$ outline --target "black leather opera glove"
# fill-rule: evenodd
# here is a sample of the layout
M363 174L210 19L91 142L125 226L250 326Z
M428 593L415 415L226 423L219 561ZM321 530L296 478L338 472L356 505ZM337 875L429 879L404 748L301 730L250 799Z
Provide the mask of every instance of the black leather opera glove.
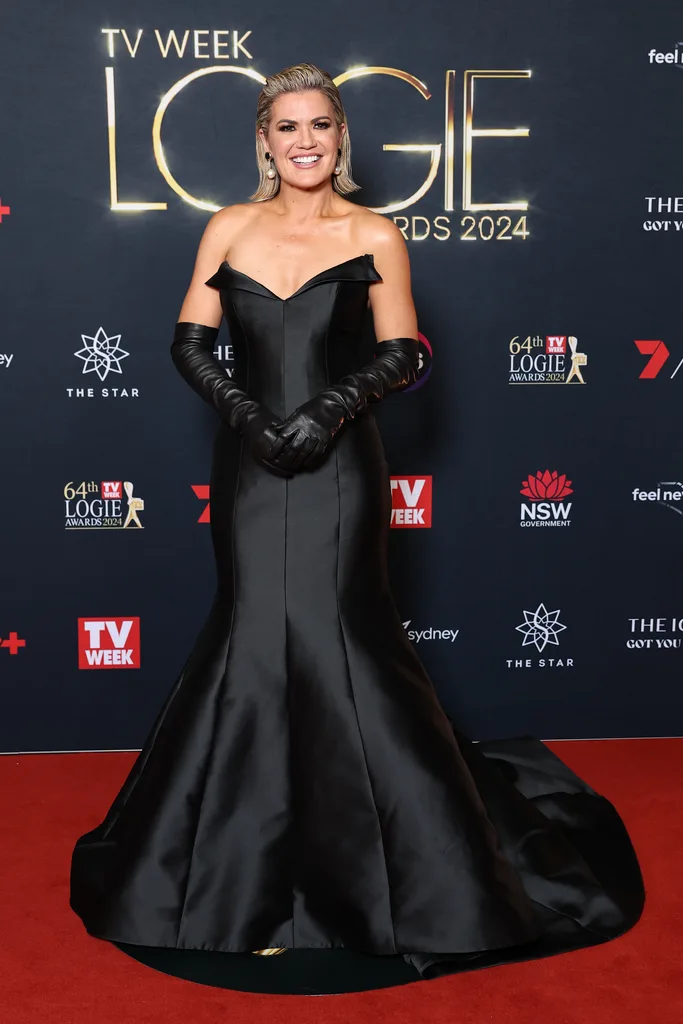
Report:
M375 343L376 356L372 362L351 374L344 376L337 384L324 388L313 398L299 406L276 430L278 436L270 451L270 458L276 466L294 471L314 468L321 463L334 437L347 420L351 420L370 403L380 401L389 393L410 386L417 378L419 362L419 342L411 338L397 338Z
M173 362L179 372L195 392L216 408L223 420L245 439L255 460L279 476L291 477L293 473L284 466L276 466L269 458L271 446L277 438L274 427L281 421L265 407L250 398L245 392L235 385L213 354L213 348L220 329L197 323L183 321L176 323L171 350Z

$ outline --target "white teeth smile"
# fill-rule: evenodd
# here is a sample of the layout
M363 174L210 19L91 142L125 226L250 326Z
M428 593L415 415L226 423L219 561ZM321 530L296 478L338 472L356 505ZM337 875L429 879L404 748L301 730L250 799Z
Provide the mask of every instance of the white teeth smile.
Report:
M319 154L314 156L300 157L296 157L292 158L293 162L304 164L311 164L317 162L320 158Z

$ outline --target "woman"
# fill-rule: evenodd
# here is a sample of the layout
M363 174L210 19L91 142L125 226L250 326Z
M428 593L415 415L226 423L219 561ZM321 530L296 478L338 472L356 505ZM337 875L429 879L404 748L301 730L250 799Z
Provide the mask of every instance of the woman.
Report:
M187 977L202 978L199 960L213 955L213 983L284 991L330 991L322 971L335 964L334 991L411 980L559 952L611 939L636 923L644 898L639 866L618 812L538 741L530 738L475 744L453 728L404 630L387 579L386 548L391 506L389 472L371 404L415 382L418 362L417 329L405 243L393 223L342 197L357 188L351 177L349 136L339 93L328 74L306 63L271 76L260 95L257 113L257 158L262 181L251 202L222 209L208 222L172 343L173 362L186 380L221 415L211 479L212 533L219 577L216 598L207 623L137 760L102 824L78 840L73 856L71 904L92 934L115 942L147 962ZM229 326L237 372L231 380L211 354L223 314ZM376 336L373 360L362 350L363 326L369 306Z

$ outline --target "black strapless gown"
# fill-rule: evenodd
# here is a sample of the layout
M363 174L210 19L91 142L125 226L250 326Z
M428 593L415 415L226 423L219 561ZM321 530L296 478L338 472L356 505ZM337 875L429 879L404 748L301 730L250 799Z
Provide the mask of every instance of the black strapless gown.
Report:
M221 425L215 444L211 482L211 528L220 583L208 620L120 792L101 824L77 840L72 859L71 906L90 932L144 958L139 947L220 954L222 964L239 961L242 979L247 958L263 972L293 970L297 954L308 957L299 991L330 991L317 981L315 951L342 958L349 952L376 964L397 959L409 980L548 955L613 939L637 922L645 900L642 876L630 839L617 810L533 736L476 743L460 733L442 709L432 684L405 632L387 580L387 545L391 503L389 471L372 406L339 432L328 458L318 469L284 480L256 464L238 436ZM360 342L370 283L381 280L368 254L319 273L285 300L224 262L207 284L219 289L242 387L282 418L325 386L368 361ZM252 951L287 946L279 956L255 956ZM337 971L337 990L356 987Z

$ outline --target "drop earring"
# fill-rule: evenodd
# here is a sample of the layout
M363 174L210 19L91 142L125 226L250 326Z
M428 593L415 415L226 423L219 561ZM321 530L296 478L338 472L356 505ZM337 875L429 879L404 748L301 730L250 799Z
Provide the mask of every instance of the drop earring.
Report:
M336 175L340 175L342 171L342 167L340 166L339 159L337 165L335 168L333 173ZM341 148L339 148L338 151L338 158L342 157L341 156Z
M266 159L270 161L270 166L266 173L266 177L272 180L276 177L276 171L274 167L274 162L272 156L268 151L265 154Z

